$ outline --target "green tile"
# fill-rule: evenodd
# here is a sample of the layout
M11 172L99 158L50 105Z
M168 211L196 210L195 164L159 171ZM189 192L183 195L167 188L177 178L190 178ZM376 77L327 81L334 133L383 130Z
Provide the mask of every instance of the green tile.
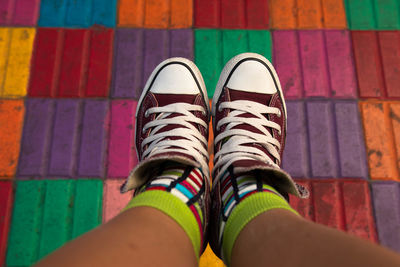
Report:
M376 28L376 24L374 15L374 11L373 0L345 0L346 10L346 14L348 22L349 28L353 30L370 30Z
M399 1L397 0L374 0L377 24L377 29L382 30L400 29L399 20Z
M46 188L46 183L43 181L18 181L16 184L16 189L14 201L13 211L10 229L6 262L8 266L28 266L35 262L37 258L41 228L42 210Z
M71 205L73 197L75 180L56 180L47 183L44 206L41 237L40 243L39 256L37 257L41 258L45 256L61 246L70 239L71 211Z
M221 39L221 34L220 30L212 29L199 29L195 31L195 60L196 64L200 70L204 79L207 88L208 96L211 98L213 95L219 76L220 71L222 67L221 58L222 54Z
M245 52L253 52L261 54L271 60L272 46L271 36L269 31L247 30L228 30L206 29L195 30L195 61L202 73L206 84L209 97L212 98L221 71L225 63L238 54Z
M9 237L9 248L7 254L7 266L28 266L45 256L64 244L67 241L95 227L101 223L102 209L102 180L88 180L80 179L78 180L64 179L62 180L18 181L17 183L11 227Z
M77 180L76 184L76 188L74 201L73 222L72 235L72 239L90 230L100 224L102 220L102 206L103 184L101 180Z

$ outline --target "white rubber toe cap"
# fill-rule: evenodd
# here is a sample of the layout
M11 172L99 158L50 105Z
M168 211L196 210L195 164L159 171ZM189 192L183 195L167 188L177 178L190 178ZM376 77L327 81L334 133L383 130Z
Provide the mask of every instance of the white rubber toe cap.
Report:
M163 94L198 94L200 91L194 78L190 71L185 65L176 63L172 63L162 68L156 77L152 86L150 90L152 93Z
M272 77L266 66L260 62L255 60L247 60L242 63L235 69L231 75L227 84L227 87L235 90L251 92L267 94L273 94L277 92L276 86Z

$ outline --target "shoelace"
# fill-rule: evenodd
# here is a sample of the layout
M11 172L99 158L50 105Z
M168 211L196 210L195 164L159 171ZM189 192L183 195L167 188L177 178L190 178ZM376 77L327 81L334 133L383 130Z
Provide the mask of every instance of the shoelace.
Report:
M145 114L146 118L152 114L157 114L156 119L149 122L143 127L142 131L144 132L151 128L153 128L148 137L143 140L141 147L142 150L147 144L148 146L143 152L142 158L144 158L167 152L175 152L188 154L192 156L196 161L200 163L202 170L207 174L209 173L208 164L208 152L206 148L208 143L206 138L201 134L196 126L192 124L200 125L206 128L209 126L201 119L196 117L192 112L199 111L205 114L206 112L204 108L198 105L194 105L185 103L174 103L161 107L157 107L149 108ZM160 131L166 126L171 124L179 125L183 126L181 127L166 131ZM174 140L169 139L169 137L178 137L184 137L184 139ZM173 114L180 114L182 115L171 118L167 118Z
M228 116L220 120L216 126L217 131L224 125L227 124L226 129L213 139L215 144L223 140L225 140L220 150L215 155L213 173L219 168L221 168L218 174L214 181L218 181L232 163L238 160L247 160L252 159L266 162L280 168L263 150L253 147L245 146L247 144L257 144L262 146L280 163L280 157L279 153L280 145L279 141L273 137L266 127L272 128L278 130L279 134L281 133L281 127L276 123L268 120L263 114L275 114L281 117L281 111L277 108L270 107L256 102L244 100L239 100L230 102L224 102L219 105L219 112L223 109L230 109ZM243 129L232 129L239 124L248 124L259 130L262 134ZM249 118L240 116L245 113L251 113L254 117Z

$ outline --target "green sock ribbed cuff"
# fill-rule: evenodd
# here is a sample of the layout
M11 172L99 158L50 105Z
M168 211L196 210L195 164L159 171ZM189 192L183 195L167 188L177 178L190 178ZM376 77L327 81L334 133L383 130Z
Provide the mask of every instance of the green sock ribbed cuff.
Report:
M195 255L199 258L200 251L201 245L201 235L199 227L195 217L189 207L180 199L172 194L171 193L159 190L153 190L151 191L146 191L134 197L127 205L122 211L123 212L129 209L136 207L141 207L146 206L155 208L161 211L176 221L183 229L189 237L193 245L195 251Z
M245 199L236 206L229 217L224 229L223 238L223 249L223 257L227 264L230 265L232 249L238 236L244 227L253 219L257 216L264 212L274 209L285 209L290 211L298 215L298 214L283 198L278 195L272 193L264 192L260 192L252 195Z

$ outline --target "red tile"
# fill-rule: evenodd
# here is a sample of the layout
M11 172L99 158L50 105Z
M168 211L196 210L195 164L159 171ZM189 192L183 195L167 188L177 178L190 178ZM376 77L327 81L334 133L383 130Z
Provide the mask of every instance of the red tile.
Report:
M397 31L378 31L380 50L382 59L383 71L383 76L387 93L387 97L392 98L400 98L400 33Z
M29 96L41 97L48 96L54 96L58 78L58 72L60 56L59 54L60 50L59 47L62 42L63 36L63 30L59 29L43 28L38 28L37 32L34 50L34 54L32 60L30 81L29 92Z
M246 18L247 22L247 28L252 29L267 29L269 26L269 24L268 1L264 0L250 0L246 1L246 8L247 14Z
M220 24L220 1L216 0L217 1L199 0L195 0L194 3L194 15L195 19L194 21L195 27L210 28L218 28Z
M3 266L5 257L7 243L10 219L12 206L12 181L0 181L0 266Z
M232 28L230 29L239 28L244 28L246 27L245 14L245 0L221 0L221 27L224 28Z
M378 42L376 33L372 31L353 31L352 34L354 54L360 93L360 97L365 98L381 98L385 96L384 89L384 84L382 76L382 69Z
M113 29L99 28L94 28L91 32L88 71L86 90L85 96L90 97L107 97L111 79L112 52L113 54L112 46L114 33L113 35Z
M84 77L87 57L89 36L88 30L84 29L75 30L67 29L66 28L65 33L62 57L62 62L60 71L58 92L57 96L62 97L79 97L83 96Z
M345 220L345 228L347 232L355 235L362 238L375 242L377 242L377 238L374 221L369 187L367 181L356 180L352 181L341 182L341 187L343 195L344 214Z

